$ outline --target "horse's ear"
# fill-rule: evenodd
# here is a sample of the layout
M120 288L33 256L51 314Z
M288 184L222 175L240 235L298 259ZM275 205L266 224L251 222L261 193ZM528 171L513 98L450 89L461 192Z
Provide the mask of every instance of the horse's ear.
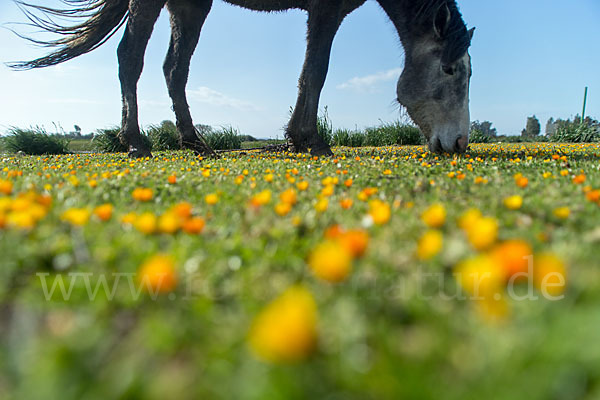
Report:
M468 32L470 41L471 39L472 41L474 34L476 28L475 27L471 28Z
M434 18L434 30L436 34L440 39L444 38L450 25L451 17L451 13L448 7L447 2L444 1L440 6L437 11Z

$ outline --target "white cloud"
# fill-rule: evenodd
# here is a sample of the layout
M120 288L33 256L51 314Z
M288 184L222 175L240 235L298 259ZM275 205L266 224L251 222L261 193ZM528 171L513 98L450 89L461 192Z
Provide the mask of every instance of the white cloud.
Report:
M205 103L217 106L222 106L235 108L240 110L253 111L257 111L261 109L252 103L231 97L215 90L204 86L202 86L197 89L187 91L188 97L193 101Z
M382 82L391 81L397 79L400 75L403 69L399 68L396 68L385 71L377 72L377 73L361 77L354 77L347 81L336 86L336 88L342 90L349 89L363 92L373 90L378 83Z

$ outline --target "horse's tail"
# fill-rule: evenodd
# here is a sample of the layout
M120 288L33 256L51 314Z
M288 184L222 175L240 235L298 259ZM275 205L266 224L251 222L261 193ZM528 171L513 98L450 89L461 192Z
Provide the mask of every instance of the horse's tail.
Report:
M30 21L31 25L48 32L63 36L55 40L44 41L26 37L17 33L17 35L41 46L56 48L55 51L43 57L30 61L18 62L7 64L13 69L29 69L53 66L94 50L103 44L118 31L128 18L129 0L61 0L69 7L65 9L59 9L33 5L19 0L15 0ZM53 21L57 19L63 21L69 17L80 21L73 25L65 26ZM36 11L42 12L42 16L35 14Z

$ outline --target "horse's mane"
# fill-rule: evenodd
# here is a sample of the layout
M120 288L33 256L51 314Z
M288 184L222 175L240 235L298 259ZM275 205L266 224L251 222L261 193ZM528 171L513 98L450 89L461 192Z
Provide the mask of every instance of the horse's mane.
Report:
M471 43L471 38L455 0L423 0L421 1L408 1L413 3L415 20L422 26L426 26L429 30L431 22L436 16L439 8L446 4L450 12L450 22L445 34L445 44L442 56L442 64L452 64L462 57L467 51Z

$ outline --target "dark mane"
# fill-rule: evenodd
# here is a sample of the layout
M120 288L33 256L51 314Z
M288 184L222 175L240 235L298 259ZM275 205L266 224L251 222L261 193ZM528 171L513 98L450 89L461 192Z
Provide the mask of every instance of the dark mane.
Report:
M471 42L470 36L461 14L455 0L425 0L416 4L415 17L419 25L427 27L427 30L431 29L431 21L433 21L440 7L446 4L451 13L450 25L445 35L445 41L442 59L442 64L452 64L462 57L467 51Z

